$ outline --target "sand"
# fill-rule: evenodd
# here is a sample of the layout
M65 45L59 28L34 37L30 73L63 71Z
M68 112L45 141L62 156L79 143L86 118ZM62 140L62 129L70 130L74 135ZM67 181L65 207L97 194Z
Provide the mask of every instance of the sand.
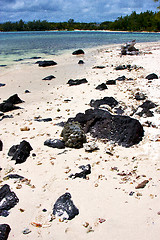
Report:
M7 118L0 121L1 127L0 138L3 143L3 149L0 153L1 180L0 187L7 183L16 194L20 202L10 210L9 216L0 218L0 223L6 223L10 225L11 229L8 239L13 240L29 239L58 240L62 239L69 240L75 239L80 240L98 239L127 240L139 239L144 240L159 240L160 217L158 213L160 209L160 195L159 191L160 181L160 111L159 106L153 109L154 117L140 117L135 114L131 117L138 119L143 126L145 133L143 139L139 144L126 148L109 142L105 143L99 140L94 139L87 133L87 141L95 140L100 149L91 153L85 152L84 148L78 149L67 148L63 149L55 149L44 146L44 141L50 138L59 140L62 128L56 124L73 117L78 113L90 108L89 103L91 99L100 99L107 96L112 96L126 108L125 113L130 116L134 110L144 101L135 101L134 94L138 91L144 92L148 99L159 105L160 101L160 78L149 81L145 78L149 73L154 73L160 76L160 43L140 43L135 46L142 52L137 56L120 56L120 45L110 45L92 49L85 49L85 56L73 56L71 52L58 56L53 56L52 60L57 61L57 66L41 68L34 64L34 59L27 64L17 64L7 69L2 69L0 76L0 82L7 85L0 88L0 94L1 102L16 93L25 102L18 105L22 108L4 114L13 116L13 118ZM70 192L73 202L79 210L79 215L69 221L61 221L57 218L50 222L54 202L65 192ZM28 141L33 149L30 155L24 163L15 165L15 161L8 156L8 151L14 144L18 144L23 140ZM90 164L92 168L91 173L86 179L72 179L68 177L71 173L79 172L78 166ZM134 80L117 81L116 85L110 85L107 90L101 91L94 89L99 84L123 75L128 79L132 78ZM9 172L18 174L30 180L30 184L13 179L2 180ZM80 79L85 77L89 83L69 87L67 83L68 79ZM113 68L121 64L138 65L137 69L131 71L125 70L117 71ZM35 122L36 117L46 118L51 117L52 122ZM149 180L148 184L142 189L134 188L144 180ZM50 81L45 81L41 79L49 75L53 75L57 78ZM106 66L102 69L92 68L95 66ZM29 233L25 235L22 230L29 229ZM83 65L77 64L80 59L84 61ZM21 131L23 127L28 127L28 131ZM40 228L36 227L34 223L40 223ZM31 93L24 93L28 89ZM66 99L72 100L66 103ZM110 151L111 155L105 152ZM150 126L146 123L150 121Z

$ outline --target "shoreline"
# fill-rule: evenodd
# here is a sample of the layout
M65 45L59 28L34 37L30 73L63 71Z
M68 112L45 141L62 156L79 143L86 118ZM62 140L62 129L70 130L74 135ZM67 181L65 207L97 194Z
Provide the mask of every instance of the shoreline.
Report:
M26 227L31 231L26 237L30 239L57 240L62 239L95 240L108 238L114 240L131 240L139 239L144 240L158 240L160 219L158 214L160 210L159 203L160 199L159 188L159 169L160 119L159 110L160 98L159 94L160 86L160 79L146 80L147 75L154 72L160 78L159 60L160 56L160 42L152 43L137 43L135 47L140 49L141 54L136 56L120 56L120 44L107 45L86 50L84 56L74 56L70 53L52 57L58 64L52 67L40 68L34 64L23 66L19 65L0 74L0 82L6 83L6 86L0 88L1 102L16 93L24 102L18 105L22 108L5 114L12 115L14 117L1 120L2 127L0 137L3 143L3 151L0 151L1 163L1 186L7 183L19 198L19 203L11 209L8 218L1 217L0 222L9 224L11 228L8 240L25 238L23 231ZM78 149L71 148L59 149L50 148L44 145L44 141L50 138L59 140L62 129L57 123L68 121L67 119L90 108L90 99L101 99L106 96L115 98L124 110L124 114L138 120L143 126L145 133L143 139L139 144L126 148L110 142L104 142L87 135L87 141L96 141L99 149L91 153L85 152L84 148ZM72 220L62 222L57 219L49 221L53 206L57 199L66 192L70 192L74 203L79 210L79 214ZM8 155L9 148L23 140L28 141L34 150L23 164L15 164ZM143 101L136 101L134 97L137 91L143 92L147 96L146 100L150 100L158 105L153 111L154 117L140 117L133 113ZM90 164L92 169L87 179L72 179L67 176L78 171L78 166ZM97 85L117 78L126 75L126 81L117 81L115 85L108 85L108 89L101 91L95 89ZM11 179L7 180L2 179L9 172L21 175L30 180L30 185L20 181ZM67 81L71 79L80 79L85 77L89 82L78 86L68 86ZM115 67L119 65L128 65L136 65L137 69L116 71ZM147 179L149 183L142 189L136 189L137 184ZM52 118L52 122L37 122L34 118L48 118ZM42 78L54 74L56 78L50 81L43 81ZM40 228L34 227L33 222L41 224ZM113 114L113 109L102 106ZM84 61L83 65L77 64L80 59ZM96 66L105 66L101 69L92 68ZM31 93L24 93L28 89ZM21 131L26 127L27 131Z

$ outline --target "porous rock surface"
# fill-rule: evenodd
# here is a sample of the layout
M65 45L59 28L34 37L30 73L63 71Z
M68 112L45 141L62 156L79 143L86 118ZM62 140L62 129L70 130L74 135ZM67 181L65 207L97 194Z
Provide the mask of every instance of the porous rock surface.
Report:
M72 118L68 119L68 122L76 121L80 123L83 128L85 133L90 132L91 135L96 138L101 139L107 139L119 144L125 147L129 147L135 144L138 144L142 139L144 135L144 131L142 126L139 121L135 119L128 116L114 115L111 114L107 111L100 109L89 109L82 113L78 113L75 118Z
M84 132L82 128L81 129L81 125L77 122L68 122L70 123L66 123L61 133L62 138L63 136L63 141L65 142L65 146L72 148L79 148L83 147L83 143L87 142L86 141L86 137Z
M59 197L54 205L53 210L53 215L55 215L57 217L61 218L63 220L72 220L75 216L79 214L79 211L77 207L76 207L71 199L71 194L67 192L66 193Z

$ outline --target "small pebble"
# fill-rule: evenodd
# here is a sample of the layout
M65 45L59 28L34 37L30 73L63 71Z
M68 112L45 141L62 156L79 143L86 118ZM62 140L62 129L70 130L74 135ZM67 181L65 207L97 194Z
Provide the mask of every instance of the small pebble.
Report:
M25 228L22 232L23 234L27 234L31 233L31 230L27 228Z

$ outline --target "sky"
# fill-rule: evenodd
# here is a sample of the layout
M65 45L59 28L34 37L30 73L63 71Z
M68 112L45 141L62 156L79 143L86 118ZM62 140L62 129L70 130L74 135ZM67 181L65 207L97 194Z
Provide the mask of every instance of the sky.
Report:
M24 22L36 20L46 20L49 22L60 22L67 21L70 19L74 19L75 22L95 22L99 23L105 21L113 21L119 17L129 15L134 11L138 13L147 11L148 10L155 12L157 9L158 3L156 3L152 0L0 0L0 22L13 21L11 22L18 21L22 18Z

